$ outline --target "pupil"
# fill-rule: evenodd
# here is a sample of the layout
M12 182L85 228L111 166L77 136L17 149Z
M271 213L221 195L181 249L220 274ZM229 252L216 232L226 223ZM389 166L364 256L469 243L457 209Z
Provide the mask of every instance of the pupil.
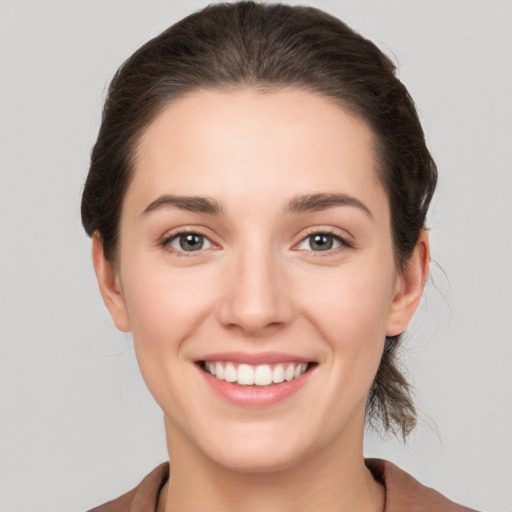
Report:
M324 234L317 234L313 236L312 247L314 249L322 251L323 250L328 250L332 248L333 244L333 240L331 236Z
M189 234L180 236L180 245L183 250L187 251L191 251L201 249L203 244L203 240L201 235L195 234Z

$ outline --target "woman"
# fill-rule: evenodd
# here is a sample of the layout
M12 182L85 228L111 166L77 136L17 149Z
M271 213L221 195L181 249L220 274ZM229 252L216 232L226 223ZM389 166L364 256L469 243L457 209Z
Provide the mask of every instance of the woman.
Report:
M332 17L316 9L247 3L214 5L184 19L142 47L121 68L112 81L83 196L82 221L93 242L93 260L102 296L118 329L132 332L139 366L148 388L164 412L169 462L158 467L133 491L94 510L191 510L387 510L469 511L421 484L389 462L362 458L364 421L405 437L414 428L416 417L407 382L396 366L395 354L401 337L418 306L428 274L430 255L425 218L436 183L436 167L428 151L412 100L394 73L394 66L375 46Z

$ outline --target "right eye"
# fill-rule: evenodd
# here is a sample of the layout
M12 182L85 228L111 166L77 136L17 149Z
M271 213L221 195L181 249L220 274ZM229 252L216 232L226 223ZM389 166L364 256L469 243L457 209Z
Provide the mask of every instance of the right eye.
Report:
M196 252L205 249L209 249L213 245L208 238L201 234L192 232L184 232L173 235L164 242L165 246L169 248L174 252Z

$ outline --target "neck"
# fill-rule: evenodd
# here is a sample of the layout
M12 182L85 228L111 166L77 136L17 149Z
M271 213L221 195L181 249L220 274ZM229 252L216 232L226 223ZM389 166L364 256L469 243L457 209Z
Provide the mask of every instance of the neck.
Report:
M276 512L316 512L320 510L334 512L380 512L384 509L385 493L384 488L374 480L364 463L361 434L357 442L345 436L287 468L266 472L241 472L224 467L205 457L178 436L170 435L168 430L167 441L170 454L170 478L161 494L158 512L190 512L200 510L212 512L254 512L264 510Z

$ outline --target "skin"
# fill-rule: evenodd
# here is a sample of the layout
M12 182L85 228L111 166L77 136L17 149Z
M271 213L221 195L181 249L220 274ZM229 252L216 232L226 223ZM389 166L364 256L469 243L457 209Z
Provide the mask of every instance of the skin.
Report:
M118 257L114 266L105 260L99 235L93 236L93 259L102 295L118 329L132 332L138 361L147 386L163 411L172 474L158 505L161 511L276 511L349 510L382 511L385 492L364 465L362 446L366 397L378 367L386 335L403 333L418 305L428 273L429 244L424 232L406 268L399 270L393 256L388 199L378 177L373 150L373 134L366 124L324 97L300 90L285 89L264 94L249 89L226 92L201 90L170 103L149 126L140 141L134 175L123 202ZM271 350L299 355L317 363L306 384L295 394L272 406L260 408L241 407L214 395L194 362L202 355L222 351L262 352ZM282 213L290 198L315 193L340 193L354 198L366 208L345 203L316 211ZM211 197L224 208L221 214L188 211L168 205L144 213L148 206L164 194ZM180 253L179 239L168 239L185 228L205 236L204 249ZM333 248L324 252L312 245L311 233L332 233L349 244L333 240Z

